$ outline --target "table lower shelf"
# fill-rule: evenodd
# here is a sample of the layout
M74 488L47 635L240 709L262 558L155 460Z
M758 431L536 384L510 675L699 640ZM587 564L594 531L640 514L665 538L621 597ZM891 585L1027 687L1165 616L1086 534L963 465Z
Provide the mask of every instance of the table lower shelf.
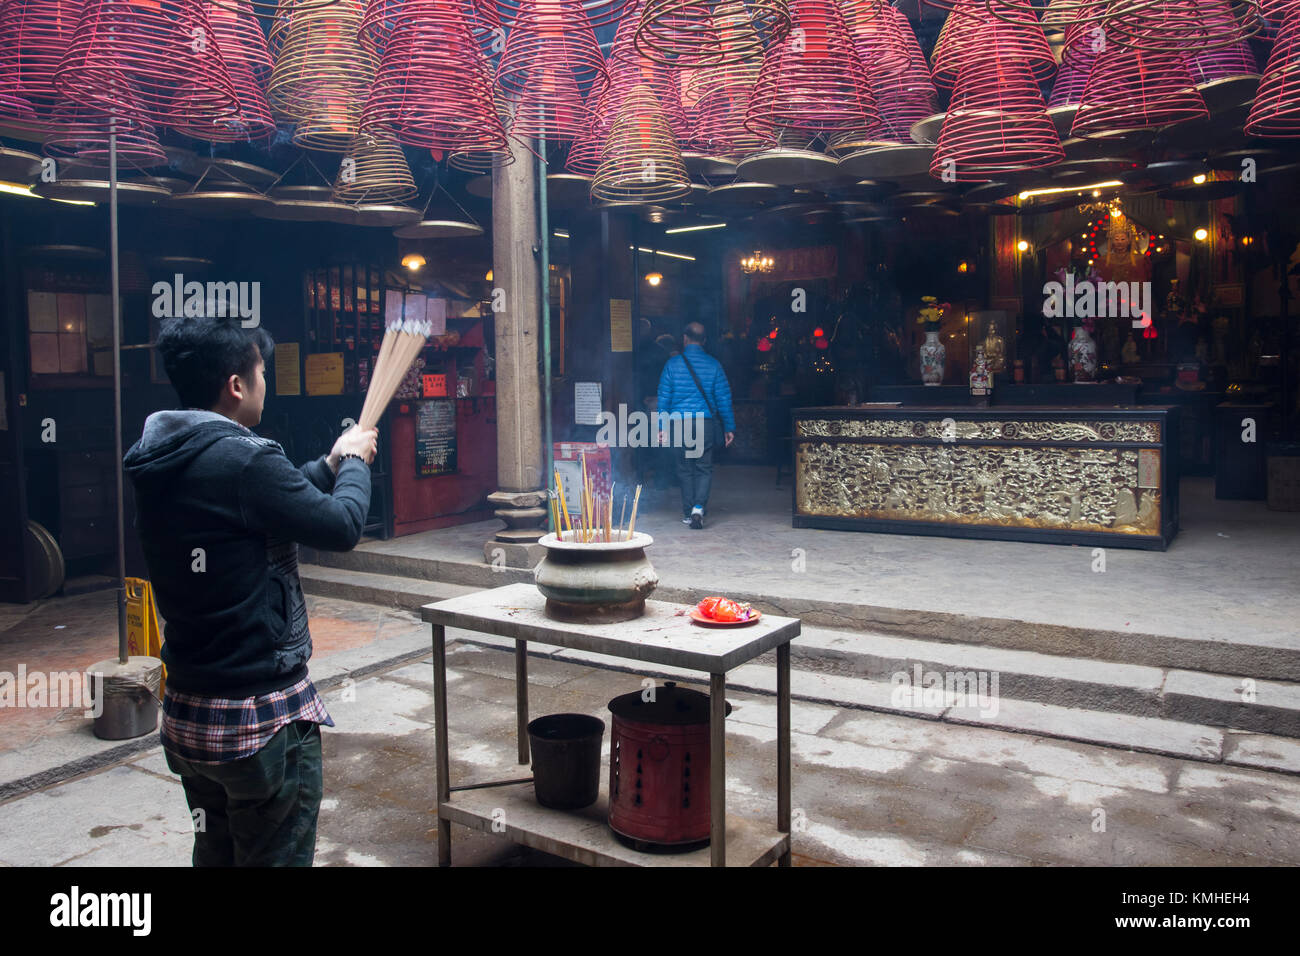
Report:
M589 866L632 866L655 867L710 866L710 848L706 847L686 853L641 853L621 843L607 825L608 801L604 782L596 803L577 811L560 811L541 807L536 801L532 782L451 793L451 801L442 805L440 818L471 828L498 835L522 845ZM728 815L726 854L728 866L769 866L790 849L790 835L778 831L774 824L765 824Z

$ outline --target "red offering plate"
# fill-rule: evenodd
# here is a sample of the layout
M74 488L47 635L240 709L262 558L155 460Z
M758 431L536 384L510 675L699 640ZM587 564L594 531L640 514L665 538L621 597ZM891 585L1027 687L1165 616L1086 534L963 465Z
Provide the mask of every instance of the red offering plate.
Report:
M754 623L762 617L761 612L751 610L751 616L744 620L727 622L714 620L701 614L698 608L692 608L690 615L693 621L702 625L716 627L733 627L746 626Z

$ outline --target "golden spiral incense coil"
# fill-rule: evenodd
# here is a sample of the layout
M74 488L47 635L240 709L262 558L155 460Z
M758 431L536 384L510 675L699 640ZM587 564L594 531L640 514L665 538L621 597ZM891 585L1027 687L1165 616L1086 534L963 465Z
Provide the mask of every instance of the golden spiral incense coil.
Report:
M329 7L290 8L287 31L275 62L267 94L272 107L297 122L294 143L305 148L336 152L346 151L358 133L363 100L375 75L377 61L374 52L361 43L358 36L363 10L360 0L340 0Z
M680 198L690 192L690 180L668 120L654 93L647 86L639 85L629 91L616 115L602 151L602 161L593 179L591 193L593 200L612 203L656 203Z
M350 144L334 183L333 198L339 201L353 203L383 203L400 201L415 195L417 188L402 149L396 142L367 134L360 134Z
M647 0L642 10L635 37L636 48L651 60L671 64L685 58L697 64L723 64L739 62L761 56L765 45L778 43L791 31L791 20L786 0Z

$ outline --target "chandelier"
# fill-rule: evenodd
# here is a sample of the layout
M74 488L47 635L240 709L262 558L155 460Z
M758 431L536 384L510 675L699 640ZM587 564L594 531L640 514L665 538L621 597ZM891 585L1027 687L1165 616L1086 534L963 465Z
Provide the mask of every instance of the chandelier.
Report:
M772 272L775 264L773 259L769 256L764 256L761 251L756 250L751 256L742 259L740 264L743 274L750 275L757 273L764 274Z

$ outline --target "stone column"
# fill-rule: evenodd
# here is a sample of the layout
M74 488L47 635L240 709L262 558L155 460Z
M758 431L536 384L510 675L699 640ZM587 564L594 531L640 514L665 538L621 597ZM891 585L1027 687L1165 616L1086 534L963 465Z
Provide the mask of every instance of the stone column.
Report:
M513 140L509 141L516 161L493 170L493 258L495 318L496 396L499 489L487 497L506 526L484 544L485 561L496 566L531 568L541 560L543 549L536 543L546 530L540 525L547 515L542 420L542 400L539 362L541 301L535 157Z

